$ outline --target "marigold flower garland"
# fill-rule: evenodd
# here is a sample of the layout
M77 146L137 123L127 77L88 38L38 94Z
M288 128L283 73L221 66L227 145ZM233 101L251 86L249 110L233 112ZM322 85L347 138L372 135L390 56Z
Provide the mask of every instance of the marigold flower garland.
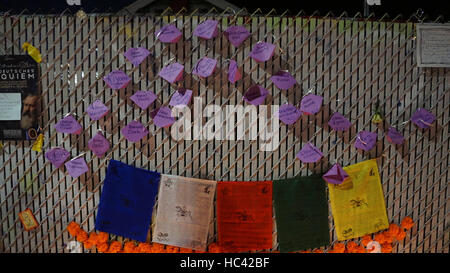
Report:
M67 230L71 236L76 238L77 241L83 244L84 248L88 250L96 247L97 251L101 253L223 253L228 251L215 243L209 244L207 252L195 251L194 250L156 243L140 243L136 245L134 241L127 241L123 244L118 240L109 241L109 234L105 232L90 232L89 234L85 231L76 223L72 221L67 227ZM381 253L391 253L393 248L392 243L396 241L402 241L406 236L406 230L413 228L414 222L411 217L405 217L401 222L400 226L392 223L387 230L381 232L376 234L366 235L361 238L360 245L354 241L350 241L346 244L342 243L336 243L326 252L321 249L317 249L310 251L300 251L297 253L368 253L374 249L366 249L370 241L375 241L381 244ZM279 253L277 250L270 253Z

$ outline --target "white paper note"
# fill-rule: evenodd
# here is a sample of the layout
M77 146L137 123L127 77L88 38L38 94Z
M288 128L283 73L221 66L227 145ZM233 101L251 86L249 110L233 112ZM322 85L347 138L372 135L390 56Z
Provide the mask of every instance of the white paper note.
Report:
M21 108L22 104L21 97L21 93L0 93L0 120L6 121L7 120L13 120L18 121L16 120L21 120Z
M420 67L450 67L450 25L443 25L417 24L417 65Z

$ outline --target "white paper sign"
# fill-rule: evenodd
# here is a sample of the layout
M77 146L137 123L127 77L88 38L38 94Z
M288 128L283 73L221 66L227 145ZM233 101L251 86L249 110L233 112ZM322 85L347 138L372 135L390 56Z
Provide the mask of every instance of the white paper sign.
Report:
M417 27L417 63L418 67L450 67L450 25L418 24Z
M7 120L15 120L13 121L21 120L21 108L22 104L21 97L21 93L0 93L0 120L6 121Z

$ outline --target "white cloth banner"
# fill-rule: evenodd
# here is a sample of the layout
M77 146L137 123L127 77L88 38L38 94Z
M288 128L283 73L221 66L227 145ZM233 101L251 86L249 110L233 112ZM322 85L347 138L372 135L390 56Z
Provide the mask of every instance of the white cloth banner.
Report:
M158 198L156 218L152 241L163 244L203 251L205 251L207 247L211 223L213 220L214 199L217 181L205 180L168 175L161 175L161 180Z

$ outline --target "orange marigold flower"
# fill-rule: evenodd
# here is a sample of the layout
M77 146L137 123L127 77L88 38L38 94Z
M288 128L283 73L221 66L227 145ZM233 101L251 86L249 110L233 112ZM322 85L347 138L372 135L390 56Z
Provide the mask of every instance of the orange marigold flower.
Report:
M392 236L396 237L398 233L401 229L397 224L391 223L389 226L389 230L388 228L389 232L393 235Z
M336 243L335 245L334 243L333 250L334 252L332 253L344 253L346 249L345 244L341 243Z
M118 241L112 241L107 252L110 253L119 253L122 249L122 243Z
M379 233L374 236L374 240L381 244L385 243L386 241L386 239L383 233Z
M83 243L88 240L88 233L86 231L82 230L81 230L77 233L76 240L79 242Z
M181 248L180 246L179 251L179 253L192 253L195 252L191 249L187 248Z
M407 230L411 229L414 224L414 222L411 217L406 217L402 220L401 225L402 227Z
M365 235L367 236L363 236L361 240L361 244L364 246L368 246L367 245L371 240L372 242L372 237L369 235Z
M85 249L89 249L93 247L94 245L93 243L88 240L84 242L83 245Z
M402 241L406 236L406 232L402 229L401 229L396 236L396 238L398 241Z
M153 243L152 246L152 253L165 253L164 245L157 243Z
M137 253L136 244L135 246L134 242L129 241L124 244L123 253Z
M391 233L389 230L384 232L383 231L383 235L386 243L391 243L393 242L395 238Z
M211 253L220 253L222 252L222 248L216 243L211 243L208 247L208 252Z
M151 253L152 249L152 246L148 243L139 243L139 244L136 249L137 251L137 253Z
M385 244L381 244L381 252L384 253L391 253L392 251L392 245L389 243L383 243Z
M324 253L324 251L320 249L316 249L312 252L315 253Z
M96 245L97 249L100 253L106 253L108 251L109 247L108 243L100 243Z
M81 229L81 227L76 222L72 221L72 223L71 221L67 227L67 229L70 235L74 237L76 236Z
M100 232L97 236L97 242L100 243L107 243L109 238L109 234L105 232Z
M169 253L178 253L179 251L179 247L173 246L168 245L167 247L166 245L166 252Z

